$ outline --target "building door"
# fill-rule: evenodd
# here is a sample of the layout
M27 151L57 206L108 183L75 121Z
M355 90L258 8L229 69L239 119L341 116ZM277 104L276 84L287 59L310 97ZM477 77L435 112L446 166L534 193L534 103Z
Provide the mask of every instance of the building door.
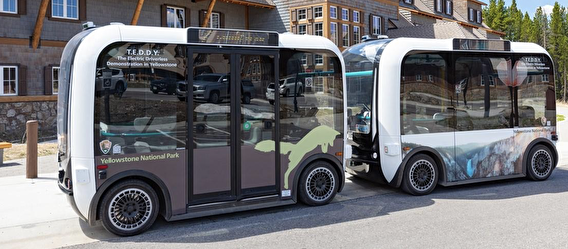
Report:
M275 107L266 95L268 85L277 81L277 53L273 51L255 51L231 49L188 48L189 62L187 96L194 96L187 99L190 112L189 127L189 188L189 203L193 205L217 202L230 202L252 197L277 195L278 168L276 143L278 138L277 133Z

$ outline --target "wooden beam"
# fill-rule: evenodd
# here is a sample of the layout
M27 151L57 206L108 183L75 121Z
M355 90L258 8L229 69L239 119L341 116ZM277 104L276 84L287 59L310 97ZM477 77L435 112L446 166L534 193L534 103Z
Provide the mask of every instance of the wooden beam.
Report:
M202 27L208 27L209 23L209 20L215 4L216 2L216 0L211 0L210 4L209 5L208 10L206 14L202 23Z
M0 45L12 45L29 46L29 39L21 38L6 38L0 37ZM65 47L65 46L67 42L65 41L42 40L42 46L47 47Z
M36 96L4 96L0 97L0 103L25 102L38 102L51 101L49 102L57 101L57 95L38 95Z
M249 30L250 29L249 26L249 6L245 6L245 29Z
M49 1L50 0L42 0L38 13L35 26L34 31L32 35L32 47L33 49L37 49L41 35L42 28L43 24L43 21L45 17Z
M138 4L137 5L134 13L132 18L131 25L137 25L137 24L140 14L144 1L145 0L138 0Z

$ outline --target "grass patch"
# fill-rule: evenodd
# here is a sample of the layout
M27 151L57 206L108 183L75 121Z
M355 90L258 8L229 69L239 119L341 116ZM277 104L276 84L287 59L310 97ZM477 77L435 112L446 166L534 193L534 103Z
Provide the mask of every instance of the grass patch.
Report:
M26 156L26 144L13 144L12 148L6 149L4 149L4 155L3 157L4 161L12 160L16 159L25 158ZM38 156L54 155L57 151L57 143L42 143L38 144Z
M565 116L560 114L557 114L557 122L564 121L565 120Z

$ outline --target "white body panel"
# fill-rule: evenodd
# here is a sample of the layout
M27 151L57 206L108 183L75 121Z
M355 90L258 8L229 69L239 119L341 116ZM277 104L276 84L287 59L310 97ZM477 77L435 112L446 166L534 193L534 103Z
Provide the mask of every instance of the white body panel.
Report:
M401 147L400 114L400 82L402 61L407 54L412 51L453 51L453 39L438 40L434 39L399 38L391 41L385 48L382 54L379 66L378 89L378 112L379 122L377 126L379 134L379 147L381 168L387 181L391 182L399 168L403 159L403 155L399 153L397 154L385 153L385 146L390 153L391 147ZM511 53L537 53L548 54L544 48L532 43L515 43L511 42ZM443 141L450 141L450 137L444 137ZM424 138L436 139L433 136L424 136ZM491 51L469 51L472 52L487 52L491 53Z
M118 24L98 28L85 37L77 49L73 66L71 81L70 106L69 135L70 156L72 168L73 197L79 211L84 217L88 217L91 201L96 192L96 175L94 161L94 147L99 145L95 143L93 134L94 126L94 117L93 113L94 107L96 66L97 60L102 51L112 43L121 42L161 43L174 44L187 44L187 29L162 28L154 27L128 26ZM341 63L341 68L344 68L344 62L340 51L332 42L325 38L316 36L300 36L287 33L279 36L279 48L315 49L331 51L337 55ZM344 141L347 133L346 113L344 114ZM345 74L343 71L343 86L346 90ZM344 101L344 110L346 110L346 101Z

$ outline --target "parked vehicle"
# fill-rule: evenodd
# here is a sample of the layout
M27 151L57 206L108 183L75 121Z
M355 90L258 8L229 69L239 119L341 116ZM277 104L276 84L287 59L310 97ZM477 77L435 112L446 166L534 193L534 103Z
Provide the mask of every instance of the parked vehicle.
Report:
M304 86L302 82L300 81L297 82L297 87L295 83L296 79L295 77L290 77L288 78L282 79L280 80L279 91L280 94L285 97L290 96L290 94L296 94L296 97L297 96L301 95L304 91Z
M176 93L177 83L179 81L178 78L174 77L166 77L158 80L155 80L151 81L150 86L151 91L155 94L157 94L161 92L167 93L169 95Z
M111 70L112 74L109 87L107 86L110 94L114 94L117 97L121 97L127 88L127 82L121 69L114 68L106 69L107 70ZM96 72L95 85L96 90L97 94L103 94L104 90L106 89L103 85L103 71L106 70L102 68L98 68Z
M230 75L213 73L208 74L202 74L194 77L193 84L193 99L198 100L214 103L219 103L230 96L230 90L229 85L230 79ZM255 92L253 84L250 80L241 80L242 102L248 105L253 97L254 99ZM185 101L187 88L187 83L184 81L179 81L177 85L176 93L180 101Z

